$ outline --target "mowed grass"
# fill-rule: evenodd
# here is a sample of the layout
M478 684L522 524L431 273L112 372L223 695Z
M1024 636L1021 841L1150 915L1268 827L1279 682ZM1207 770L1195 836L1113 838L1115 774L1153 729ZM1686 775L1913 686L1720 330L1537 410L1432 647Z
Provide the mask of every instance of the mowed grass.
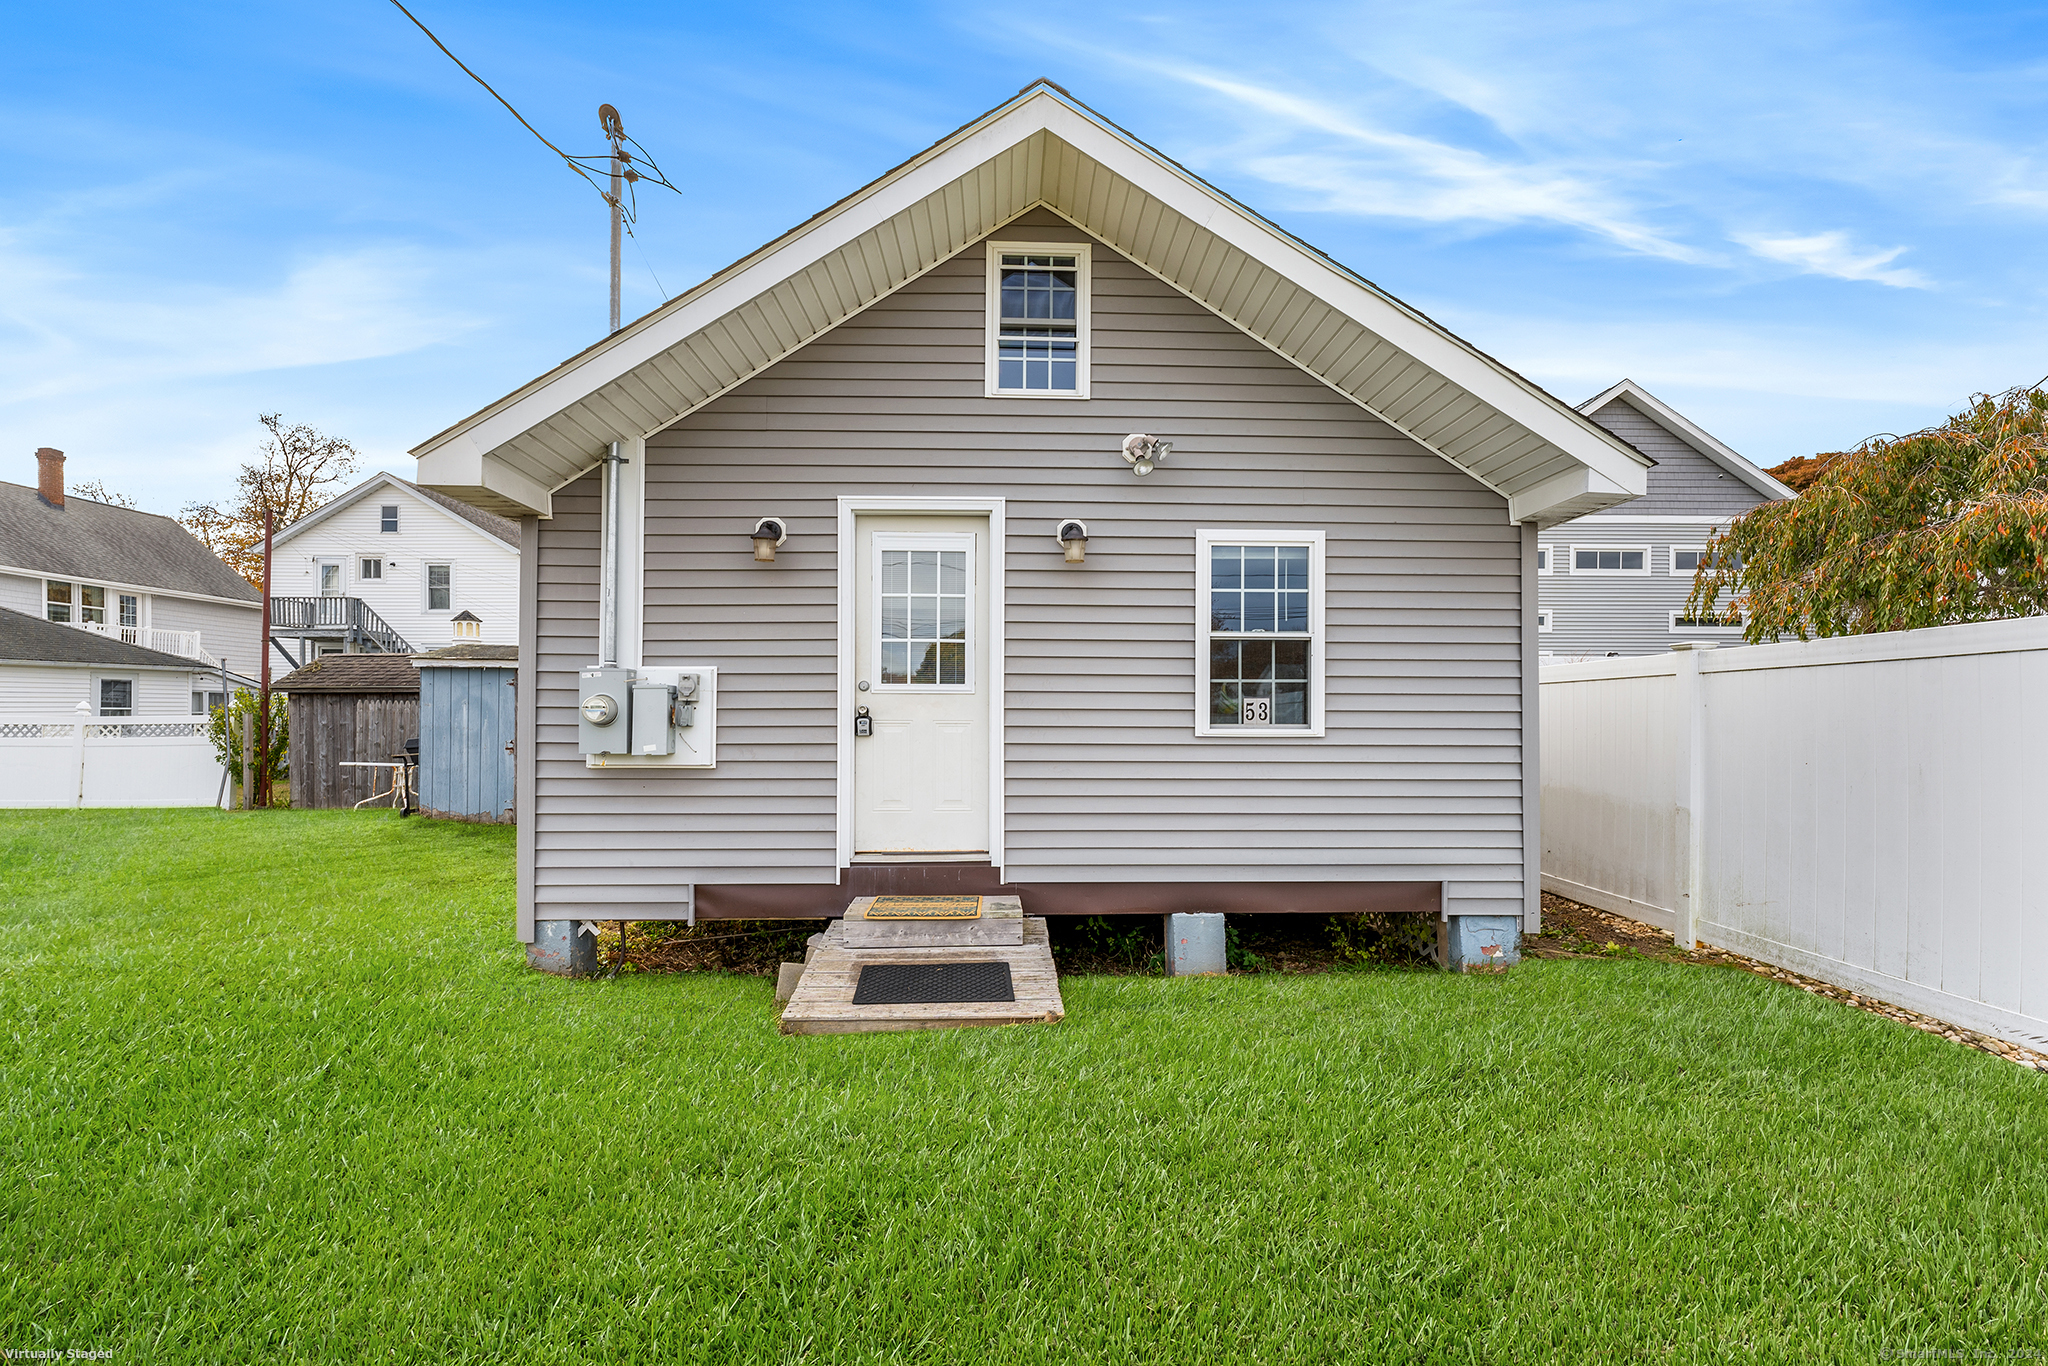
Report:
M0 817L1 1348L112 1349L116 1361L397 1360L924 1362L1867 1360L1886 1350L2034 1347L2048 1336L2048 1077L1741 973L1626 960L1531 962L1499 978L1389 972L1206 980L1068 978L1068 1020L1054 1027L793 1039L776 1034L768 980L710 975L573 983L528 972L512 932L512 831L347 813L10 813Z

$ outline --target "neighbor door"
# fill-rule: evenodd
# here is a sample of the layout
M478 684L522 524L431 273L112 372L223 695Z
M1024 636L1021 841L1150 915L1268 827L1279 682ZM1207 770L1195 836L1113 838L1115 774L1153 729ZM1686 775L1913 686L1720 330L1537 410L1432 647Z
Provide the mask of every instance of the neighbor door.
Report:
M853 848L855 857L986 856L989 842L990 685L988 568L989 524L985 516L862 515L856 519L855 706L868 708L872 734L853 739L854 799Z

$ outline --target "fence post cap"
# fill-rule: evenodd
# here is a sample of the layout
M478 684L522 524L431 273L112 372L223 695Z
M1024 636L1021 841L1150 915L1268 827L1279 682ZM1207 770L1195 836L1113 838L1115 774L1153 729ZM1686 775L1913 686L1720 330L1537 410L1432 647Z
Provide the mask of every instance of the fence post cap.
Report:
M1682 651L1711 650L1718 648L1718 642L1709 641L1675 642L1670 648L1673 652Z

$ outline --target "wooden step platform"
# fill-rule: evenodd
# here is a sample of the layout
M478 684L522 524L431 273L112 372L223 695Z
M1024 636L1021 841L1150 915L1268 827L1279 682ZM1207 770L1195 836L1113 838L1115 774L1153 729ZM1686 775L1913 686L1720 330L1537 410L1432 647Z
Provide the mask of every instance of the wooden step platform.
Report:
M898 947L870 947L848 944L845 926L836 921L813 945L801 978L782 1015L780 1028L784 1034L823 1034L896 1031L1059 1021L1065 1013L1043 917L1022 917L1021 945L932 944ZM852 999L861 968L870 963L924 963L1002 961L1010 965L1015 1001L929 1004L854 1005Z

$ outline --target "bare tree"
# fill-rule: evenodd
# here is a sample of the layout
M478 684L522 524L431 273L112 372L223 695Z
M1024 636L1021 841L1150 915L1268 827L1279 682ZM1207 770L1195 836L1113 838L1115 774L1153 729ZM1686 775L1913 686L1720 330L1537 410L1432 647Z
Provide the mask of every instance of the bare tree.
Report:
M96 479L83 481L74 486L71 492L76 496L109 505L132 509L138 508L138 504L126 496L108 489L104 482Z
M329 436L306 424L287 424L279 413L258 416L269 435L260 448L261 459L244 465L236 476L234 494L225 507L214 503L190 503L183 508L178 519L219 558L255 586L261 587L265 511L271 511L279 530L326 503L355 471L358 453L347 439Z

